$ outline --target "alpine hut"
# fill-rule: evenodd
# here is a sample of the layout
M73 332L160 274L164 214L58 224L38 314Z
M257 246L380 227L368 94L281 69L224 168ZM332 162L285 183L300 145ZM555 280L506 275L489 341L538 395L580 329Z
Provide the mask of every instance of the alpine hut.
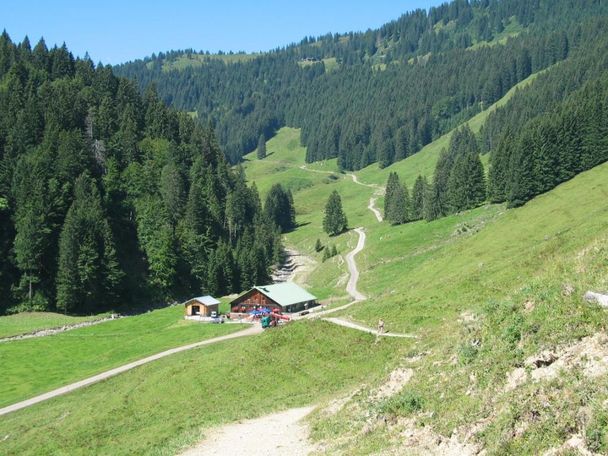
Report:
M318 305L316 297L297 285L291 282L284 282L271 285L259 286L254 287L231 302L231 311L234 313L245 313L262 308L267 308L273 310L277 310L283 313L289 313L298 312Z
M207 317L211 316L212 312L219 313L219 306L220 302L216 299L211 296L207 296L197 297L189 300L184 303L185 311L185 316L198 316Z

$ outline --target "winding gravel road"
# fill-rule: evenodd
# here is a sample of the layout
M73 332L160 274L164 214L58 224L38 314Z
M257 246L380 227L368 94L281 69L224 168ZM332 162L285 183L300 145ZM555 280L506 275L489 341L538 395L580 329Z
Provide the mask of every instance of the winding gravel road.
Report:
M355 260L355 256L363 250L365 246L366 235L362 227L354 230L359 236L359 238L356 247L345 256L346 262L350 273L350 277L346 287L347 293L357 302L365 300L367 297L357 290L357 285L359 277L359 272Z

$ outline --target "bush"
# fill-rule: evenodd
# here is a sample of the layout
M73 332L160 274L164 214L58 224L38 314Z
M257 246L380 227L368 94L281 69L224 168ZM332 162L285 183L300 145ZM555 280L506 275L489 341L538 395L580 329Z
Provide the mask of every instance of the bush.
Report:
M410 391L406 391L385 401L380 405L379 409L380 413L404 416L418 411L423 408L423 399L417 393Z

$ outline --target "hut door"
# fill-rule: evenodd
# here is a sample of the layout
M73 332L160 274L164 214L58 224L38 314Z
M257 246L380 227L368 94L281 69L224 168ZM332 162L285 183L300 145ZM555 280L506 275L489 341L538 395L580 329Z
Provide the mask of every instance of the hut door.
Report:
M192 315L199 315L200 313L200 306L192 306Z

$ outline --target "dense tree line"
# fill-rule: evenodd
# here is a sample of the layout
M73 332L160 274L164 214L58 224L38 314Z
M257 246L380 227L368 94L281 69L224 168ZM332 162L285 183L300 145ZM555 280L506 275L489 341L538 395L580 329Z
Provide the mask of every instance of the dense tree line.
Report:
M251 59L223 61L219 56L211 56L189 50L163 53L118 67L119 73L137 80L141 87L156 83L164 101L186 110L196 111L202 123L213 125L230 161L238 162L242 155L255 149L262 133L269 139L279 126L288 125L302 128L302 139L307 148L307 161L338 157L342 169L358 169L375 162L385 166L411 155L440 135L450 130L500 98L514 85L528 76L587 49L590 37L583 22L606 14L608 4L595 0L456 0L430 9L413 11L377 29L359 33L337 34L306 38L300 42ZM476 46L500 36L506 26L523 28L521 33L500 45ZM174 64L185 59L194 62L188 66ZM595 29L596 34L605 35L605 28Z
M242 172L231 170L212 132L193 121L188 115L166 107L151 87L142 96L134 82L114 76L111 67L93 64L89 58L75 59L65 46L48 49L42 39L32 49L28 39L14 44L5 32L0 37L0 256L0 313L12 309L56 310L79 313L186 297L203 292L224 295L269 280L269 269L280 253L280 221L268 219L255 186L248 186Z
M406 185L400 183L397 173L390 173L387 183L384 204L385 219L396 225L423 219L430 221L451 214L474 208L486 201L486 180L484 170L480 158L478 140L467 125L455 131L450 140L448 150L443 150L436 165L432 182L429 184L425 177L418 176L412 189L412 197Z
M534 118L524 125L522 129L505 131L491 157L491 167L489 185L490 199L494 202L507 201L510 206L520 206L535 196L549 190L580 173L608 160L608 72L601 77L589 82L552 110Z

